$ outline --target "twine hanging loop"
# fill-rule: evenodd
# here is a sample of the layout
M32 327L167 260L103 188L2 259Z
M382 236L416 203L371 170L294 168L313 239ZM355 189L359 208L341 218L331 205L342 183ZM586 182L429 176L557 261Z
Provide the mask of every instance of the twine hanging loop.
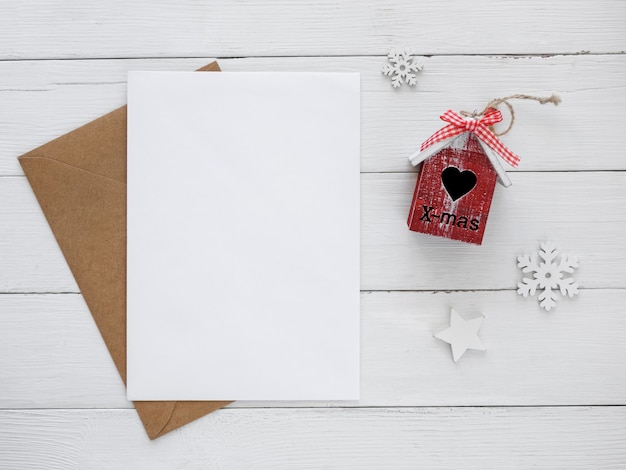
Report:
M513 107L509 100L515 99L522 100L533 100L538 102L543 105L544 104L551 103L556 106L561 102L561 98L558 95L554 94L548 97L541 97L524 94L515 94L505 97L492 99L480 113L473 111L475 112L460 111L460 114L466 117L471 117L476 118L485 115L489 109L496 109L500 104L504 104L508 108L511 118L509 125L503 132L496 132L492 130L495 136L500 136L504 135L512 129L515 119L515 112Z

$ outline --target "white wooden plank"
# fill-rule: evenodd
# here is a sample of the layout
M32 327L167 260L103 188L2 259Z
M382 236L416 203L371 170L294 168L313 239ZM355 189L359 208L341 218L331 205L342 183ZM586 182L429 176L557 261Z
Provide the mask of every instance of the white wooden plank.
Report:
M308 70L314 67L331 71L355 70L362 74L362 123L361 170L365 172L400 172L415 171L408 159L430 135L446 124L438 118L446 110L482 110L491 99L521 92L537 96L548 96L556 92L563 100L557 108L553 104L541 105L533 101L511 101L516 111L514 128L500 140L522 158L519 171L611 170L626 169L621 140L615 129L625 126L626 94L623 87L626 82L626 55L610 56L500 57L430 57L418 58L425 64L415 88L392 89L389 80L379 72L385 58L347 58L338 63L326 58L320 63L310 59L287 59L268 63L266 59L240 59L224 63L224 69L234 71L257 70ZM510 121L509 113L503 105L504 124L495 127L503 131ZM504 163L505 171L516 171Z
M361 358L361 400L357 402L237 402L230 407L326 407L544 405L603 405L626 404L626 316L622 313L626 290L594 290L583 290L578 298L564 300L549 314L539 308L536 299L525 299L510 291L486 292L378 292L362 294ZM122 384L81 296L63 295L0 295L0 408L130 408ZM469 351L455 364L448 345L432 336L448 326L451 306L468 319L483 314L485 319L479 334L487 348L487 352Z
M626 209L620 202L622 189L626 183L626 174L622 172L576 172L572 173L514 173L510 175L513 183L511 188L496 188L482 247L408 231L406 221L417 176L409 174L362 174L361 288L365 290L408 290L499 289L514 288L521 279L521 273L516 265L517 255L536 252L541 241L554 240L561 252L580 257L581 263L574 276L581 286L589 288L610 287L624 287L626 278Z
M245 0L235 3L223 0L209 2L183 1L145 1L101 0L78 4L55 0L42 0L32 9L28 4L2 2L0 10L0 59L84 58L107 57L243 56L384 54L392 47L410 47L421 54L490 54L610 52L624 52L626 41L623 26L626 8L620 0L558 0L547 3L541 0L526 0L522 2L480 1L415 2L411 0L370 2L326 0L322 1L264 1Z
M0 238L0 292L78 292L78 288L49 226L25 177L1 177L0 182L0 219L2 234Z
M534 102L515 102L516 124L512 131L501 140L522 157L521 171L602 170L626 169L620 133L614 131L625 125L626 94L622 91L626 78L626 56L621 55L599 56L509 57L454 56L421 58L425 65L416 88L392 89L389 80L380 73L385 57L319 58L272 58L219 60L225 71L275 70L280 71L359 71L362 77L362 172L415 172L407 157L419 148L420 143L444 124L437 117L447 109L480 109L492 98L523 92L542 96L557 93L564 99L560 106L541 106ZM126 102L126 74L128 70L193 70L211 59L49 61L0 62L0 175L21 175L16 157Z
M101 406L122 408L133 406L125 399L125 388L95 324L81 295L77 294L55 295L0 295L0 369L2 376L0 387L0 408L85 407Z
M509 188L497 188L482 247L410 232L405 225L415 183L415 174L362 174L361 263L361 288L365 290L420 290L513 289L522 278L516 264L516 256L537 250L541 241L553 239L562 252L578 256L582 263L574 276L583 288L626 288L626 206L615 202L623 200L621 195L626 184L626 172L573 172L569 173L512 173L513 185ZM6 268L0 271L0 292L77 292L76 285L25 178L21 177L0 177L0 219L3 225L3 235L0 239L0 258Z
M392 409L278 410L274 409L222 410L152 442L148 440L133 410L0 411L0 464L3 468L24 469L148 468L153 470L179 468L232 469L372 469L391 468L468 469L611 469L623 468L626 464L626 407L603 407L599 408L536 408Z

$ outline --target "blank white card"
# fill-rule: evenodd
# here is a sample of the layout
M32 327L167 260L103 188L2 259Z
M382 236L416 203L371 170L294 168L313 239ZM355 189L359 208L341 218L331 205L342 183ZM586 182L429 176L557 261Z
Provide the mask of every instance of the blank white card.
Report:
M360 90L358 73L130 72L128 83L127 341L127 391L130 400L350 400L359 398L359 166Z

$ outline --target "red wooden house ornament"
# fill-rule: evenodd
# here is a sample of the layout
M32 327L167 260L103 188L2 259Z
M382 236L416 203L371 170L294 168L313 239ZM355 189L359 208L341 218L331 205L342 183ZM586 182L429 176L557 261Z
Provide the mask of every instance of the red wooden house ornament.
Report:
M511 183L499 160L499 155L515 166L519 158L507 149L486 126L503 119L499 111L492 110L482 118L466 120L450 110L440 118L452 123L435 134L422 145L422 150L408 157L414 166L421 165L408 218L409 230L481 245L497 180L507 188Z

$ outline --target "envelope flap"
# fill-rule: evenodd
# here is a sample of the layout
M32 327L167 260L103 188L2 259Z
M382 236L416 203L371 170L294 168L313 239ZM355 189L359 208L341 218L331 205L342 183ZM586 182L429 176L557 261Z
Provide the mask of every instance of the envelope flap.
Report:
M20 159L32 157L44 158L60 162L122 183L126 183L126 137L127 115L126 106L123 106L62 136L23 155Z
M212 412L229 404L231 402L211 401L207 402L181 401L135 401L134 404L150 439L155 439L204 415Z
M52 159L30 156L26 154L19 159L24 171L73 274L106 344L124 381L126 377L126 318L125 311L126 289L125 283L126 237L126 188L125 184Z

